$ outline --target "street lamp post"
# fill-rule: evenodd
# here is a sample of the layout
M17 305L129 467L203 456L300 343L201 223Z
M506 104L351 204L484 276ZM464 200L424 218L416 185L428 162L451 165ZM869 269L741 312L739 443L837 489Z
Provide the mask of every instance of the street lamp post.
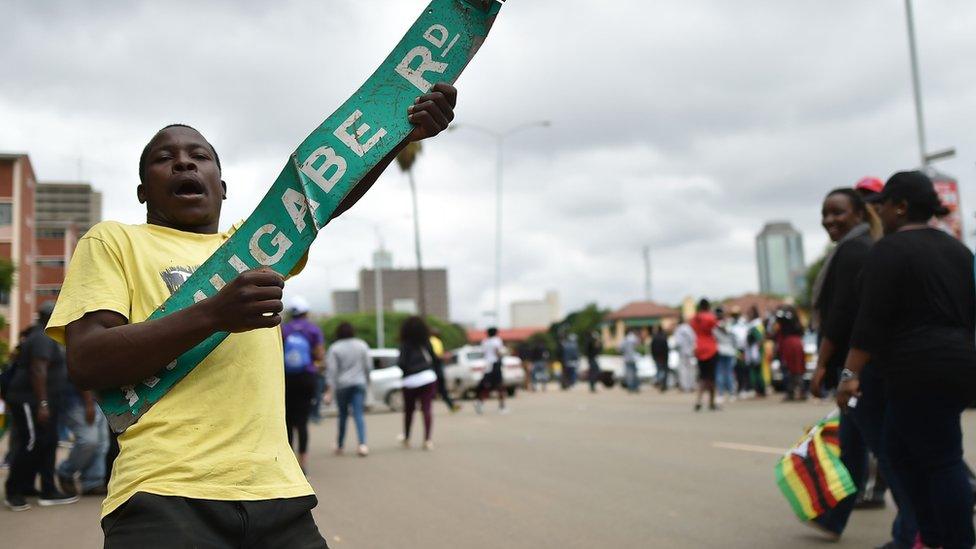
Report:
M502 132L474 124L457 124L450 127L451 132L460 129L467 129L477 131L492 137L496 145L496 211L495 274L494 313L496 326L501 322L501 301L500 297L501 279L502 235L502 197L504 153L504 141L511 136L524 130L536 127L549 127L552 123L547 120L540 120L519 125Z
M927 168L932 161L953 157L956 149L950 148L930 153L928 152L921 92L919 68L915 34L912 0L905 0L907 27L914 103L916 118L918 143L922 169Z

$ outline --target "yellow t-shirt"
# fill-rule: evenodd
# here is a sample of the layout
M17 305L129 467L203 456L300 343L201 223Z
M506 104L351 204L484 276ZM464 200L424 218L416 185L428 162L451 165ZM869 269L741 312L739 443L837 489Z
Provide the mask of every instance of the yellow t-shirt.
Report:
M431 336L430 339L431 346L434 353L437 357L443 357L444 353L444 346L442 342L439 338L435 336Z
M101 511L104 518L138 491L200 499L247 501L296 497L314 494L288 444L285 421L283 355L279 328L232 334L119 438L120 449ZM65 326L92 311L108 310L120 313L131 323L142 322L170 295L234 232L201 235L153 225L129 225L105 221L94 226L78 243L46 333L64 343Z

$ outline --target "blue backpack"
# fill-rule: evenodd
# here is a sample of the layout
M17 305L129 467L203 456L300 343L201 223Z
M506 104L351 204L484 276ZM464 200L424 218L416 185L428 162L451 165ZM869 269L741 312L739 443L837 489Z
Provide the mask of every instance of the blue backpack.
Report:
M303 373L312 362L312 351L311 346L307 338L302 334L298 332L293 332L287 336L284 342L284 365L285 373L289 375Z

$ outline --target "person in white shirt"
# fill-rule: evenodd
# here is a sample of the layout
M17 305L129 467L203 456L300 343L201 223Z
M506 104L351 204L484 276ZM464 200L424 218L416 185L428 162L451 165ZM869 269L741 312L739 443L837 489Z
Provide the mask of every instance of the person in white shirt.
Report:
M691 326L686 322L682 322L676 329L674 334L675 342L679 355L678 379L680 388L683 392L690 392L694 390L695 386L696 371L695 352L697 338Z
M482 342L481 346L486 364L489 369L482 378L478 386L475 407L477 413L482 414L484 400L489 397L492 390L497 390L499 399L499 409L502 413L506 413L505 398L505 390L502 373L502 359L506 352L503 341L498 335L498 329L491 326L487 331L487 338Z

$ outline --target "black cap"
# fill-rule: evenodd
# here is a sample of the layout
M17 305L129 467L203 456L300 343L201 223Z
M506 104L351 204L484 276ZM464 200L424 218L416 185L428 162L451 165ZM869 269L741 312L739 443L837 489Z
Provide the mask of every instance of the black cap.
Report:
M873 198L872 202L899 201L905 200L908 204L910 214L920 220L927 219L937 215L944 215L949 212L942 204L929 177L920 171L897 172L889 178L882 192Z

